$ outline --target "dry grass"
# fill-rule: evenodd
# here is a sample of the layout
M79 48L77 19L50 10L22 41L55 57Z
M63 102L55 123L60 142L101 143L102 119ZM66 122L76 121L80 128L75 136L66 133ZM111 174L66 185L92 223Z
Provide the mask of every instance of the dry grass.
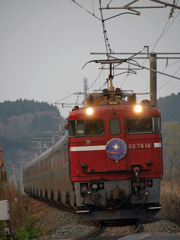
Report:
M161 196L160 203L161 201L162 210L158 213L158 217L164 218L172 221L180 225L180 187L179 183L168 182L164 180L163 180L161 184ZM171 179L172 181L172 178Z
M1 182L0 188L1 192L0 196L0 200L7 200L7 198L9 203L10 217L10 222L11 230L13 234L19 230L20 229L28 229L32 227L32 223L34 220L32 217L33 212L35 211L34 200L25 196L20 194L16 188L12 185L8 186L8 182L5 183L6 184L6 188L3 187L4 183L3 183ZM0 239L3 235L4 231L3 232L4 226L4 224L1 224L0 228Z
M180 169L176 170L175 169L172 173L168 173L168 172L163 175L163 181L174 183L179 184L180 186Z

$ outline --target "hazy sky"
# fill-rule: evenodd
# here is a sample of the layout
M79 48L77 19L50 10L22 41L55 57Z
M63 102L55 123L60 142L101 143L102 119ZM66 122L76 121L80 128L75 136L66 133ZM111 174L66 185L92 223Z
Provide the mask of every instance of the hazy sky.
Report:
M90 63L83 70L82 68L85 63L94 59L102 59L106 56L90 55L91 52L105 52L104 38L101 21L92 16L78 6L70 0L0 0L0 103L7 100L14 101L21 98L38 101L45 101L49 103L53 103L74 93L83 92L83 77L87 78L89 88L97 77L97 81L90 90L91 91L102 86L109 74L107 70L103 71L98 78L100 64ZM140 9L141 15L137 16L131 14L125 14L105 22L109 41L112 51L117 52L136 52L143 51L144 46L149 46L150 51L159 52L180 52L180 10L176 9L172 18L168 19L171 8L168 7L160 9ZM127 90L134 90L134 92L149 92L149 71L145 70L141 70L134 74L121 74L114 78L114 86ZM171 94L180 92L180 82L179 80L164 76L158 74L157 92L158 98L163 97ZM166 68L166 59L157 61L158 70L175 76L180 77L180 60L176 59L175 60L169 59ZM100 18L98 0L77 0L76 2L80 4ZM112 0L109 7L122 6L132 1ZM133 6L148 6L157 5L150 1L140 1ZM123 11L108 10L103 12L105 17L114 15ZM78 99L76 95L61 101L67 103L73 103ZM61 114L66 118L71 108L60 108ZM165 32L157 44L153 45L159 38L165 27ZM102 0L102 5L106 6L111 0ZM144 66L149 67L149 62L145 61ZM143 64L144 60L138 60L139 64ZM124 63L121 67L125 68L128 64ZM172 1L166 0L165 2L173 3ZM78 102L84 98L80 96ZM115 72L116 75L121 72ZM145 98L149 98L148 94ZM180 0L178 4L180 7Z

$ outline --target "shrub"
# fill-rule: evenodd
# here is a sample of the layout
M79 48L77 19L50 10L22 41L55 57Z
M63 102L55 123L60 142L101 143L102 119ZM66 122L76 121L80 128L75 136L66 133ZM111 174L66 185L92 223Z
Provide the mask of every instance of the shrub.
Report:
M34 224L40 219L36 218L32 218L32 199L24 196L19 193L17 189L13 185L7 186L7 181L6 183L6 193L3 192L3 188L1 188L2 192L2 196L4 197L4 199L8 199L9 204L10 216L10 221L11 229L13 236L14 239L31 239L36 238L42 236L41 230L39 229L34 229ZM1 238L3 236L4 232L4 224L3 220L0 225L0 239L2 240L7 238ZM0 200L4 200L3 199L1 196Z
M180 185L177 183L168 182L164 180L163 180L161 184L161 196L160 200L162 208L160 212L158 213L158 217L164 218L172 221L179 225L180 225L180 210L179 212L180 206Z

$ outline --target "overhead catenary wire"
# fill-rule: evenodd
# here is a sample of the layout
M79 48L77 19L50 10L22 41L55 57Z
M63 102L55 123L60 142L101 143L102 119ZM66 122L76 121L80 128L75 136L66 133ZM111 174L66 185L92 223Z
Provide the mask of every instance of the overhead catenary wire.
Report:
M162 36L166 35L165 34L169 29L179 15L180 12L178 12L176 16L172 22L163 34Z
M164 87L172 78L171 76L170 78L167 82L166 80L166 84L165 82L159 89L156 90L158 91ZM174 74L174 75L180 70L180 66Z
M94 12L94 0L92 0L92 5L93 15L95 15Z
M97 17L94 13L92 13L83 7L74 0L70 0L73 2L81 8L91 15L97 19L101 21L101 19Z
M147 87L147 88L142 91L143 92L147 91L148 88L149 90L150 86ZM158 75L157 79L161 77L163 75L159 74L159 77ZM162 71L163 73L166 68L166 65L165 67Z
M90 86L90 88L89 86L87 90L89 90L95 83L98 79L102 72L103 68L103 66L100 72L94 81Z
M159 42L160 40L169 29L172 25L176 19L180 12L178 12L178 13L170 25L167 29L166 28L168 24L170 19L170 18L168 19L165 25L165 26L162 31L157 41L150 45L149 47L153 46L155 43L155 45L151 51L152 53ZM162 87L157 90L157 92L169 82L172 78L172 76ZM143 92L147 90L150 86L149 86L144 90L143 91ZM147 60L147 59L141 64L143 65ZM163 71L164 73L165 68ZM179 61L178 59L177 63ZM165 28L166 30L165 32Z
M107 53L110 53L111 51L111 50L109 42L107 35L107 32L105 26L105 21L104 23L103 15L101 7L101 0L99 0L100 9L101 19L103 31L104 38L106 50Z
M166 28L168 24L170 19L171 16L172 18L172 15L170 15L168 20L161 34L160 35L160 36L157 41L150 45L150 47L155 44L155 45L151 51L152 52L158 43L162 36L166 35L165 34L169 29L174 22L178 16L180 12L178 12L178 13L170 25L167 29ZM177 5L179 1L180 0L178 0ZM166 32L165 30L166 29Z
M180 61L180 60L177 60L177 61L171 64L168 64L168 67L173 65Z
M121 86L122 89L122 87L126 81L128 77L128 75L127 75Z
M115 85L116 85L124 80L127 76L124 76L122 79L115 83Z
M169 22L170 20L170 16L168 19L165 25L165 26L162 31L157 41L156 40L153 44L149 45L149 47L153 46L155 43L155 45L151 51L152 53L159 42L161 38L162 38L172 25L178 16L180 12L178 12L178 13L170 25L167 29L166 28ZM149 85L145 90L141 91L144 92L151 87ZM147 60L147 59L141 64L143 65ZM180 0L178 0L177 5L179 1ZM159 88L157 91L160 90ZM166 29L166 31L164 30Z
M170 19L168 19L167 23L166 23L164 28L163 29L163 30L158 39L159 40L157 40L155 45L151 51L152 53L153 51L157 45L163 35L164 32L168 24Z
M136 63L137 64L130 62L127 63L131 64L133 64L131 65L142 67L140 68L144 69L158 73L162 74L163 75L168 76L172 78L174 78L178 80L180 80L180 78L173 75L168 74L152 69L148 68L144 66L142 66Z
M55 102L54 104L56 104L61 101L75 94L73 93L69 95Z
M87 9L85 9L81 6L74 1L76 0L71 0L74 2L78 5L83 9L89 13L97 18L97 19L101 21L103 29L104 40L105 44L107 59L109 59L108 53L109 54L113 53L112 52L110 47L109 40L107 36L107 31L105 27L105 21L110 19L113 17L108 18L104 18L103 14L103 10L113 9L115 8L109 8L110 3L111 5L112 0L109 0L106 8L102 7L101 6L101 0L99 0L99 4L100 8L99 7L100 13L100 18L96 16L95 16L94 9L94 4L93 0L92 1L92 12L94 13L90 13ZM172 14L169 14L169 18L164 27L156 42L155 42L149 46L154 46L151 51L153 51L156 47L159 42L164 35L169 29L177 18L179 14L180 13L178 13L175 18L169 26L168 26L170 18L172 17ZM166 7L170 7L171 9L171 13L175 13L172 10L173 9L179 9L180 7L175 4L175 2L172 4L167 3L160 1L154 1L154 2L165 5L163 6ZM133 11L137 8L146 8L146 6L140 7L130 7L132 6L129 6L138 1L131 1L130 3L124 6L124 8L118 8L116 9L121 9ZM99 72L98 76L91 85L88 89L88 90L93 87L94 83L95 85L102 72L103 68L102 68L100 74ZM168 74L157 71L157 73L158 73L180 80L180 78L176 77L177 76L172 76ZM142 66L145 62L144 60L144 63L140 65L140 64L136 62L141 69L152 70L144 66ZM125 80L119 80L124 82L122 84L123 86L126 81L127 77L126 75ZM137 14L139 12L135 11L137 16ZM87 63L93 62L95 61L90 61ZM102 85L104 86L107 82L106 82ZM149 8L153 8L153 6L151 7L147 7ZM120 14L119 14L115 16L122 15ZM116 76L119 75L121 74L116 74ZM131 60L135 60L133 59L131 58ZM146 54L149 54L149 50L148 53ZM118 64L122 64L122 61L121 63ZM140 54L143 52L139 53ZM97 63L99 62L98 60ZM159 75L158 78L160 77Z

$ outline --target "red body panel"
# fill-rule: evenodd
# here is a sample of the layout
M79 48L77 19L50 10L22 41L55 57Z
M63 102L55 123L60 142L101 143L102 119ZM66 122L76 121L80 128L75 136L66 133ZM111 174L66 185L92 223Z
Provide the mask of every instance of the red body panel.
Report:
M104 134L101 136L92 136L70 137L69 143L70 155L71 181L83 181L105 179L129 179L135 175L132 170L132 166L137 165L142 167L139 176L140 178L161 177L163 172L161 138L161 133L135 134L128 134L126 131L126 119L135 117L140 118L144 116L160 116L159 110L157 108L149 107L144 108L143 113L134 113L132 105L102 105L100 106L95 106L93 115L87 116L84 109L77 110L70 113L69 120L78 120L86 118L89 119L102 119L104 122ZM124 158L123 158L117 162L108 157L105 150L107 142L114 138L122 139L127 144L127 152ZM109 120L112 118L119 118L121 123L121 133L118 135L111 135L109 128ZM88 166L86 170L83 170L81 166L84 162ZM146 165L148 160L151 160L152 164L151 166ZM79 150L77 151L70 151L74 148ZM103 148L97 151L96 147ZM81 151L80 147L84 147L82 151Z

